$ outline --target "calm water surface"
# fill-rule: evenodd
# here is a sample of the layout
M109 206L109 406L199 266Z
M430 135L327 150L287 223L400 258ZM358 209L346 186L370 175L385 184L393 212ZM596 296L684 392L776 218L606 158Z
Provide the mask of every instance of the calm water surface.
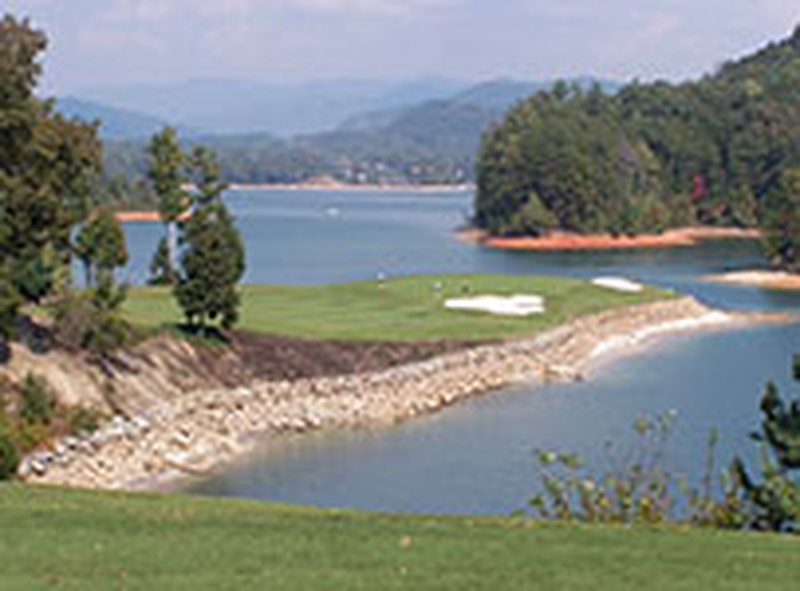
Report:
M696 478L702 469L705 439L710 428L721 429L721 457L737 453L753 457L746 435L756 424L759 393L765 380L774 379L788 391L788 364L791 351L800 351L800 325L780 325L676 336L642 353L608 362L592 371L587 382L536 387L521 385L391 429L310 436L286 442L192 485L190 490L199 494L249 497L325 506L420 512L504 513L521 506L536 486L533 451L540 447L577 451L601 468L608 459L600 450L604 441L629 441L633 420L641 415L676 409L680 418L668 459L671 466ZM414 273L485 272L579 276L618 274L687 292L710 304L729 309L764 310L800 310L800 295L707 283L697 278L706 274L765 264L755 243L744 241L710 242L698 247L662 250L585 253L516 253L488 250L453 239L452 230L464 222L470 210L471 195L440 194L288 192L237 192L227 196L248 243L248 282L321 283ZM127 226L132 257L131 279L141 281L160 231L157 224L138 223Z

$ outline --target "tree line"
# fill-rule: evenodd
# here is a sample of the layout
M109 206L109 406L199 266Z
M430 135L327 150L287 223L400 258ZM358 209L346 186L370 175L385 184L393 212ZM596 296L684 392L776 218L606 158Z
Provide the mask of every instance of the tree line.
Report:
M0 20L0 341L4 360L10 355L9 341L16 338L27 339L31 334L30 311L36 307L52 307L56 337L64 344L92 351L102 356L122 345L129 330L121 313L127 287L116 278L128 259L123 229L98 189L103 173L103 148L95 125L68 119L56 112L52 101L38 98L35 92L42 70L39 60L47 45L46 36L26 22L9 15ZM245 269L244 246L221 196L227 186L220 181L220 168L213 153L200 145L184 152L173 129L167 128L151 140L146 155L146 182L167 231L153 258L154 282L170 284L190 326L201 327L217 320L227 329L237 322L239 302L236 287ZM73 261L82 264L84 284L78 287L73 277Z
M800 27L790 38L770 45L751 56L725 65L717 72L692 83L633 83L611 97L597 87L587 90L564 83L521 102L508 112L502 123L485 132L476 165L478 191L475 202L475 225L495 235L542 235L557 229L580 233L638 234L693 224L763 227L769 256L789 270L800 271L800 132Z

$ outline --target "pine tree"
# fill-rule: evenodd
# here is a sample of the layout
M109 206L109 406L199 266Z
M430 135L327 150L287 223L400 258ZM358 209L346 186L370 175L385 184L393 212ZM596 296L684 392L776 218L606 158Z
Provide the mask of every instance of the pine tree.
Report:
M245 259L243 242L225 206L219 201L195 209L185 225L183 239L184 251L181 258L181 269L175 289L175 296L190 326L205 330L209 321L219 320L223 328L230 329L238 321L240 298L236 287L245 270Z
M179 142L176 130L171 127L165 127L161 132L153 136L148 147L148 153L150 158L148 176L158 199L159 215L165 226L165 240L156 253L158 260L153 262L151 269L156 269L159 275L152 277L152 283L173 283L175 275L174 270L177 258L178 222L188 206L189 197L184 187L188 179L184 173L185 157ZM166 248L166 257L161 251Z
M205 330L208 321L219 320L223 328L229 329L237 322L240 299L236 287L244 272L245 266L244 245L229 213L221 199L226 186L220 179L220 168L213 153L205 147L196 147L191 155L196 190L192 196L192 214L183 227L182 245L184 249L181 259L181 270L175 289L175 296L190 326Z
M113 273L115 268L124 266L127 262L128 256L124 232L119 222L112 211L104 208L94 214L82 227L76 239L75 252L84 266L86 286L93 286L97 275L105 273Z

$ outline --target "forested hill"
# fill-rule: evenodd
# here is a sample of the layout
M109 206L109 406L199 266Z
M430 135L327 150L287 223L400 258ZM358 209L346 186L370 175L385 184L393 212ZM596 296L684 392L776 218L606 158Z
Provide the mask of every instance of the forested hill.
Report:
M477 163L476 225L496 235L538 235L551 231L638 233L693 223L750 226L783 210L791 217L794 196L787 194L792 169L800 164L800 27L789 39L771 44L752 56L728 64L698 81L676 85L663 82L629 85L613 96L566 85L535 95L510 110L502 123L485 135Z

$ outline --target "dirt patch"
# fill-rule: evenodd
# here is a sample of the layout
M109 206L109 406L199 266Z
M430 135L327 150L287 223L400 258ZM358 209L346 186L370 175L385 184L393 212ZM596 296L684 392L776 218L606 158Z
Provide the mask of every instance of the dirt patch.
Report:
M262 380L291 380L377 372L394 367L432 358L439 355L464 350L484 343L479 342L445 341L430 343L389 343L325 341L237 332L230 336L230 355L220 355L219 349L203 347L198 358L207 366L216 365L220 380L224 380L229 371L235 371L236 367L228 367L231 362L240 369L245 369L250 378Z

